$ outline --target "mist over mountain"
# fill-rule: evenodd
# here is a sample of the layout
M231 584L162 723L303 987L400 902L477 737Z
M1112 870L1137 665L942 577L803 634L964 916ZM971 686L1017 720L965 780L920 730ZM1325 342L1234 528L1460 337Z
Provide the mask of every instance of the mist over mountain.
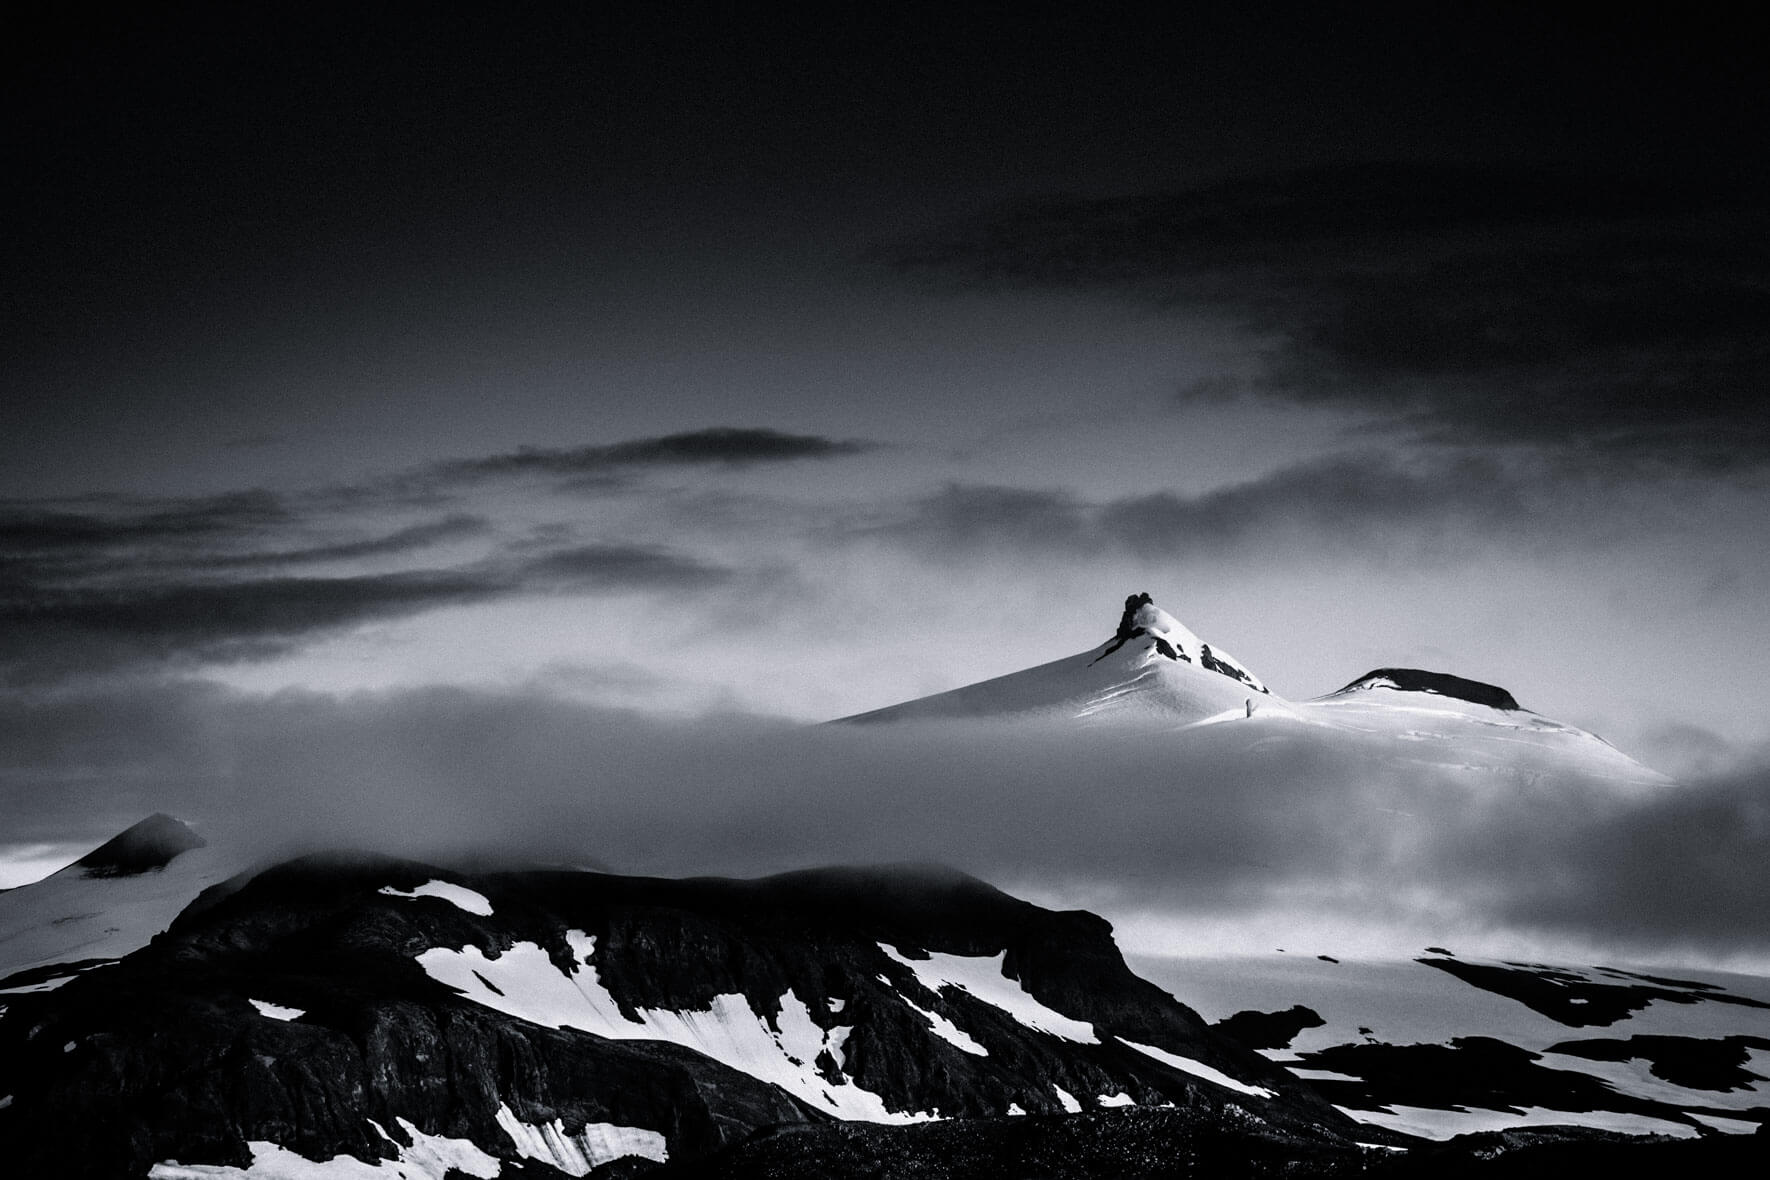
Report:
M1282 1161L1287 1174L1362 1175L1386 1152L1408 1157L1399 1176L1561 1144L1578 1160L1628 1139L1707 1141L1766 1134L1758 1056L1770 1054L1770 993L1755 979L1472 960L1437 946L1412 962L1297 956L1289 963L1208 954L1134 961L1163 987L1132 974L1107 923L1087 912L1043 910L949 868L903 865L814 870L755 880L638 878L557 870L465 872L364 853L308 856L218 879L207 851L179 821L155 815L106 846L183 848L125 873L82 864L0 898L0 949L36 955L36 965L0 962L0 1149L20 1176L198 1177L528 1175L797 1175L814 1159L828 1175L862 1174L877 1151L903 1159L951 1152L957 1126L963 1166L1021 1158L1055 1176L1159 1174L1176 1149L1207 1160ZM1210 1024L1179 995L1216 1011L1281 995L1321 1006L1242 1010ZM1732 1160L1743 1148L1694 1144L1679 1160ZM108 923L103 947L59 913ZM881 1125L924 1128L894 1141ZM183 893L177 908L140 904Z
M1366 1173L1373 1154L1397 1149L1422 1169L1560 1142L1586 1153L1615 1137L1738 1138L1765 1126L1757 1087L1770 1042L1770 991L1714 969L1770 955L1754 826L1755 786L1674 783L1587 732L1529 711L1506 689L1443 671L1383 666L1318 699L1292 701L1139 592L1095 648L1009 675L817 727L731 715L684 723L549 699L452 692L256 700L206 689L163 703L171 735L201 717L227 760L198 774L175 742L151 791L198 823L156 812L44 880L0 895L0 1146L30 1175L268 1176L315 1166L405 1176L670 1172L777 1176L814 1159L833 1174L950 1148L936 1126L897 1139L836 1127L954 1122L977 1159L1039 1159L1057 1175L1089 1176L1128 1151L1287 1161L1323 1177ZM91 714L49 711L91 750L112 748ZM1020 901L983 880L1106 911L1112 920ZM1706 960L1698 978L1603 965ZM134 715L126 758L157 739ZM1059 1120L1029 1134L1007 1124L1020 1118Z
M1031 716L930 718L909 723L804 727L734 714L680 722L533 693L437 691L257 698L204 688L168 689L152 713L108 711L103 697L40 709L31 727L99 784L111 766L131 765L136 795L262 852L358 846L422 857L467 854L649 873L759 873L838 862L937 860L1041 897L1103 909L1141 946L1184 935L1263 947L1299 922L1334 931L1341 944L1409 949L1455 937L1466 945L1608 948L1661 957L1750 962L1770 949L1757 771L1674 785L1592 735L1534 713L1373 683L1312 701L1295 701L1159 651L1153 634L1118 643L1110 617L1098 648L1026 674L1042 696ZM116 815L116 800L69 783L60 800L65 809ZM1031 699L979 685L996 701ZM1188 697L1164 686L1182 676ZM1107 707L1087 704L1109 686Z
M1549 6L1254 3L1142 10L532 4L508 9L150 5L115 16L40 7L0 39L7 93L7 226L0 261L0 1174L205 1180L439 1180L517 1176L1341 1177L1746 1172L1770 1117L1770 545L1770 198L1761 38L1741 8L1586 13Z

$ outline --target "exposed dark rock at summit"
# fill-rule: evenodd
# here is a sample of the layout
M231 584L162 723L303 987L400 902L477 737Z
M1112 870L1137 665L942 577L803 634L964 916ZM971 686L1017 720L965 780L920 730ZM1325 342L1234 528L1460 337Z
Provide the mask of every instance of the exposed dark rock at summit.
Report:
M192 849L205 846L207 842L179 820L162 813L157 813L140 821L73 863L89 877L112 877L129 876L161 869L177 856Z
M1144 633L1144 629L1136 625L1135 619L1138 612L1144 607L1153 605L1153 598L1149 593L1143 592L1128 596L1114 638L1121 643L1133 637Z
M1360 677L1338 691L1342 693L1370 685L1374 681L1389 680L1397 690L1446 696L1504 711L1519 711L1521 707L1508 691L1500 687L1445 673L1409 668L1379 668Z
M1116 652L1132 639L1150 634L1148 629L1136 623L1137 613L1145 606L1153 606L1153 598L1147 591L1126 597L1123 613L1110 643L1095 662ZM1155 636L1155 643L1158 651L1169 659L1190 662L1191 657L1175 649L1167 640Z

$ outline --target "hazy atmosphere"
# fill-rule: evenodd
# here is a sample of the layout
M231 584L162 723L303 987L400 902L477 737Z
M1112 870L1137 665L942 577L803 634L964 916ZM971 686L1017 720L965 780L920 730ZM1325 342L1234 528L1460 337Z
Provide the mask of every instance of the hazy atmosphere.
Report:
M519 855L653 873L762 871L851 860L940 859L1047 902L1100 909L1142 949L1302 929L1325 950L1455 937L1745 963L1770 962L1770 414L1770 263L1758 64L1741 29L1615 11L1603 28L1516 5L1372 6L1349 12L1253 6L1107 29L986 8L969 17L831 11L813 22L561 9L484 19L382 8L333 22L237 11L152 13L9 36L0 418L0 888L35 879L153 810L260 838ZM1299 701L1387 665L1436 669L1504 686L1527 708L1593 732L1680 785L1627 799L1574 782L1469 783L1347 746L1243 757L1204 737L1173 750L1101 731L812 728L808 725L1017 670L1101 644L1138 590Z

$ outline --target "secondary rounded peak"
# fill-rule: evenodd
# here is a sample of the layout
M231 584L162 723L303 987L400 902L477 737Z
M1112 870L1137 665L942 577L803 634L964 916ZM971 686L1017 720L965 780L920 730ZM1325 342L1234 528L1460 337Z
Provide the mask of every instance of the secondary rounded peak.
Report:
M130 876L161 869L183 852L205 846L207 842L181 821L162 813L157 813L140 821L74 863L88 877Z
M1099 659L1112 654L1134 639L1146 637L1152 640L1153 654L1178 662L1195 663L1204 668L1237 680L1262 693L1270 692L1251 671L1221 649L1214 649L1170 614L1155 605L1149 592L1128 595L1116 632Z
M1500 687L1441 672L1408 668L1381 668L1372 671L1350 683L1333 695L1339 695L1360 690L1388 689L1398 691L1424 693L1454 698L1503 711L1522 711L1522 707L1508 691Z

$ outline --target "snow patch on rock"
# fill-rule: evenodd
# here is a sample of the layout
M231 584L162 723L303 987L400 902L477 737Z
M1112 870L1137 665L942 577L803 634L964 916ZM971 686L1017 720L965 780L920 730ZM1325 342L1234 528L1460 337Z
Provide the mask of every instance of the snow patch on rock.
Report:
M1124 1045L1186 1073L1246 1095L1269 1098L1274 1096L1274 1091L1242 1082L1204 1063L1151 1046L1119 1038Z
M281 1005L256 999L248 999L250 1003L265 1017L283 1021L291 1021L300 1017L305 1014L305 1010Z
M944 1016L921 1007L906 997L899 995L903 1002L927 1021L932 1032L937 1036L965 1052L977 1056L988 1056L988 1050L973 1039Z
M402 1117L398 1124L412 1140L411 1146L401 1145L371 1120L376 1131L399 1151L399 1158L370 1163L342 1154L325 1161L311 1160L269 1141L248 1141L253 1163L244 1169L226 1165L182 1164L174 1160L154 1164L148 1174L150 1180L442 1180L455 1171L482 1180L491 1180L501 1174L502 1163L469 1140L426 1134Z
M582 1176L605 1163L628 1157L639 1157L659 1163L668 1162L668 1152L664 1135L652 1130L609 1123L588 1123L576 1134L568 1133L559 1118L538 1126L521 1122L506 1104L501 1103L495 1119L513 1142L520 1155L552 1166L572 1176Z
M412 1144L408 1147L400 1144L377 1123L370 1119L371 1126L398 1149L401 1163L421 1168L424 1176L445 1177L457 1171L482 1180L490 1180L501 1173L501 1161L485 1152L470 1140L427 1134L402 1117L395 1119Z
M937 952L922 960L908 958L882 942L879 948L892 959L913 971L923 986L938 994L943 987L955 987L977 999L1000 1009L1025 1026L1063 1039L1086 1044L1099 1044L1093 1025L1061 1014L1045 1006L1023 989L1018 980L1009 979L1004 973L1005 951L993 956L963 956Z
M570 1027L607 1039L664 1041L686 1047L758 1079L776 1085L812 1105L844 1119L892 1123L926 1121L936 1117L928 1112L901 1112L888 1109L882 1096L852 1083L833 1087L815 1071L814 1062L824 1049L840 1049L847 1036L824 1031L812 1019L807 1006L790 990L782 994L772 1023L757 1013L743 994L720 994L701 1010L638 1009L638 1020L625 1018L612 994L602 985L593 963L595 937L575 930L566 935L578 967L569 975L559 970L541 946L519 941L496 958L489 958L476 946L429 949L416 958L426 973L475 1002L537 1024L558 1028Z
M1396 1104L1376 1111L1339 1107L1342 1112L1357 1121L1441 1142L1460 1134L1525 1127L1563 1125L1587 1127L1629 1135L1663 1135L1678 1138L1694 1138L1700 1133L1691 1125L1635 1114L1602 1111L1574 1112L1524 1106L1518 1112L1477 1109L1440 1110Z
M378 892L383 895L412 900L424 897L436 898L450 903L466 912L487 918L493 914L493 908L489 900L477 892L455 884L439 880L430 880L408 892L396 889L391 886L382 887Z

